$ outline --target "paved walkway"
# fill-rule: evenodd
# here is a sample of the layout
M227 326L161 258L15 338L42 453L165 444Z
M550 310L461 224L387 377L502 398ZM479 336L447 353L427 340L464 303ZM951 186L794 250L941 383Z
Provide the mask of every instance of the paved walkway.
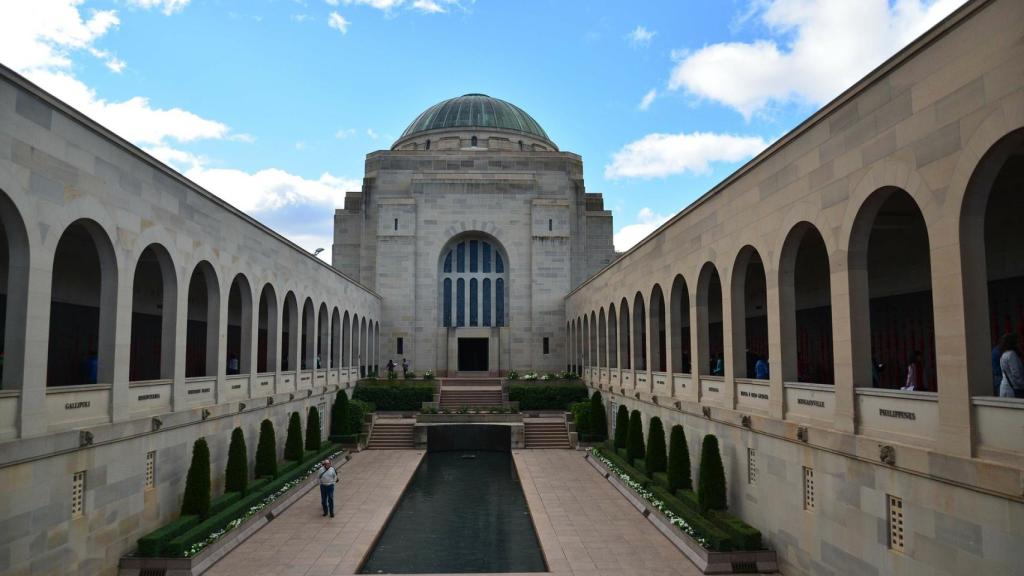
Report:
M583 452L566 450L515 450L514 454L523 487L551 573L577 576L584 575L592 576L697 575L700 571L583 459Z
M696 575L700 572L584 460L582 452L567 450L515 450L514 456L527 500L551 573L568 576ZM317 576L354 574L421 459L421 450L381 451L372 450L358 453L341 469L341 487L336 497L336 519L321 518L318 489L311 492L205 573L209 576Z
M259 531L206 572L206 576L324 576L338 574L354 574L386 520L421 459L423 452L414 450L371 450L354 454L351 461L340 468L340 483L335 496L336 518L322 518L319 489L313 489L278 518Z

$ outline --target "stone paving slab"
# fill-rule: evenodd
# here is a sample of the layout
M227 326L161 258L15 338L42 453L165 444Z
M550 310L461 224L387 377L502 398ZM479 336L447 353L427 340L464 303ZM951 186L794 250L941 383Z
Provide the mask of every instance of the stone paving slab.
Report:
M354 574L386 520L423 456L423 450L371 450L354 454L351 461L340 469L340 483L335 495L335 518L324 518L321 514L319 489L312 490L283 514L254 535L206 572L207 576L323 576L339 574Z
M695 575L701 572L583 459L583 452L570 450L514 450L514 456L527 500L551 573L569 576Z

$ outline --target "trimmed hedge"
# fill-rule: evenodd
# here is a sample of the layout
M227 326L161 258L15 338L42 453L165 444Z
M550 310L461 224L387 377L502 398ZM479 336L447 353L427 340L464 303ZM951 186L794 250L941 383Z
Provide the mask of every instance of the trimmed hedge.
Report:
M661 420L657 417L652 417L649 423L649 427L647 441L647 449L645 458L646 468L649 474L662 473L666 471L666 450L664 430Z
M201 437L194 442L192 460L188 471L181 509L181 515L195 515L206 518L209 514L211 501L211 470L209 449L205 439Z
M650 489L673 513L682 518L702 537L706 539L710 548L717 551L729 551L739 549L730 535L705 516L687 506L683 501L660 486L655 486Z
M301 417L297 411L291 414L287 431L284 452L284 460L301 461L304 454L302 435Z
M608 434L608 426L606 414L600 391L595 391L590 399L590 434L595 440L602 441L606 439Z
M633 410L630 415L626 446L628 458L630 462L635 462L636 460L644 458L646 452L643 435L641 413L637 410Z
M229 452L225 472L225 492L233 492L246 493L248 480L248 459L244 433L240 427L236 427L232 432L229 448Z
M605 447L600 447L599 449L603 456L607 458L622 469L645 488L649 487L651 483L650 479L641 471L625 460L623 456Z
M706 512L710 510L723 510L727 509L725 476L717 439L713 434L708 434L703 438L698 483L698 499L701 511Z
M315 452L319 450L321 446L321 427L319 415L319 411L316 407L312 406L308 410L305 440L305 450Z
M585 385L577 381L537 381L532 383L528 381L515 381L509 385L509 400L518 402L520 410L565 410L574 403L588 400L588 391Z
M406 380L383 380L379 381L362 381L358 382L353 392L353 399L359 400L373 404L377 410L402 411L420 411L424 402L432 402L436 393L434 384L429 382Z
M366 415L375 411L375 405L358 399L354 399L349 403L348 410L348 433L357 436L362 432Z
M254 474L255 478L266 477L272 477L276 476L278 471L276 449L276 437L272 420L264 419L261 424L256 455Z
M182 557L191 546L206 539L212 533L223 528L232 520L243 515L249 508L275 492L285 484L305 473L312 466L336 450L335 445L318 452L301 462L290 462L283 466L280 475L272 480L260 480L253 483L248 495L243 498L237 496L204 521L195 516L183 517L139 540L139 556L150 556ZM143 540L147 541L145 551L150 553L144 553ZM167 530L176 524L175 530ZM169 532L177 532L173 536Z
M616 423L614 441L614 449L625 449L627 444L629 423L629 412L625 405L620 405L617 411L616 418Z
M593 434L590 426L591 420L591 406L589 402L578 402L571 405L570 410L572 414L578 436L581 440L585 436L589 438Z
M684 430L681 425L674 425L671 431L669 444L668 467L668 489L672 492L681 489L692 490L691 467L688 448Z
M332 408L330 424L330 435L346 435L351 433L348 427L349 421L348 417L349 407L349 400L346 391L340 390L336 396Z
M724 511L711 512L710 516L715 525L730 536L731 540L735 543L736 548L742 550L757 550L762 548L762 536L759 530L747 524L740 519Z

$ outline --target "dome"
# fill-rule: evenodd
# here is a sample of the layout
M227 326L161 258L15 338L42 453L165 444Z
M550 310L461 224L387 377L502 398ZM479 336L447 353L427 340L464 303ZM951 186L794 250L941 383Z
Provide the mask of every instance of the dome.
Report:
M550 142L548 136L538 123L527 113L518 107L508 102L482 94L473 93L446 100L432 106L419 115L402 134L399 141L419 133L442 129L465 128L478 128L507 130L529 135Z

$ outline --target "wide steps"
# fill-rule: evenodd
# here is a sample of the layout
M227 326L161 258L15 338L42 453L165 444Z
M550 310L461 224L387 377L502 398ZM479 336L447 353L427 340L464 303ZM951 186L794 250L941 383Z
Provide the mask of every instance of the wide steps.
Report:
M532 422L528 419L524 420L525 436L525 448L551 449L567 449L571 448L568 436L567 428L564 420L554 421Z
M391 423L378 421L373 426L368 444L368 449L410 449L414 448L414 426L412 422Z
M495 388L480 390L470 390L446 388L442 388L440 396L440 405L443 407L458 407L463 406L470 407L493 406L499 406L503 404L503 396L501 388Z

